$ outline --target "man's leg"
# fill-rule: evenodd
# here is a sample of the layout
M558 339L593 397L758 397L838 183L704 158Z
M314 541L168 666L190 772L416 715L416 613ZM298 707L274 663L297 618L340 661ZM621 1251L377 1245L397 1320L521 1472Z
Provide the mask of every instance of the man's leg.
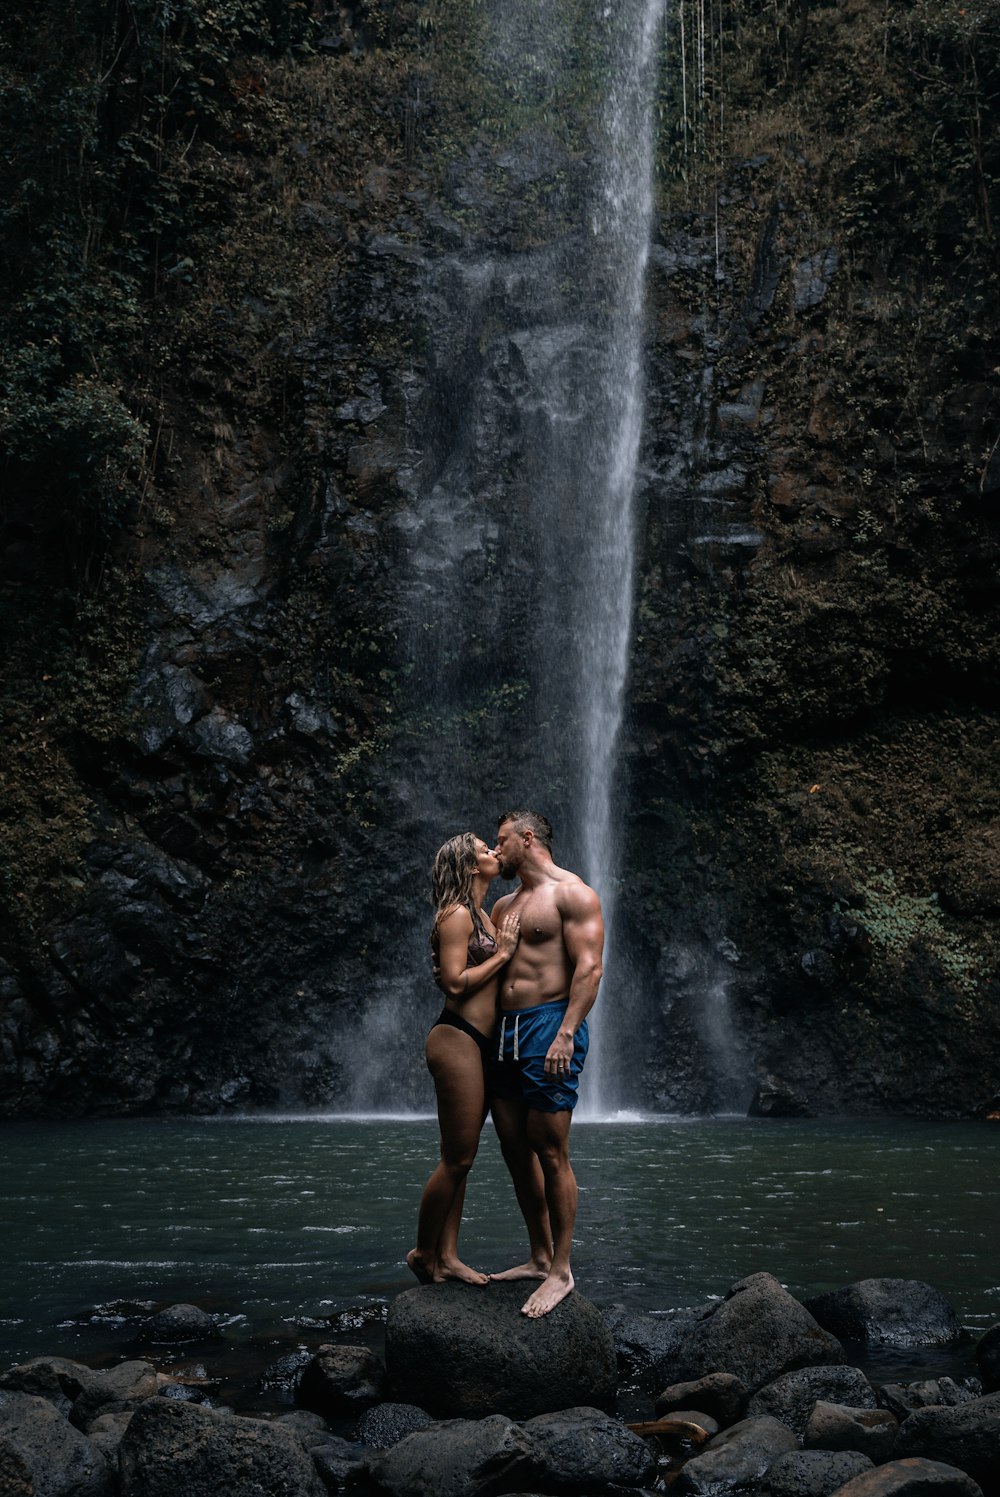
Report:
M569 1109L550 1113L529 1108L527 1115L527 1138L540 1162L553 1238L553 1256L547 1276L522 1307L522 1313L532 1318L538 1318L550 1312L575 1287L570 1268L570 1259L578 1196L576 1179L570 1162L568 1146L572 1113Z
M527 1139L527 1107L522 1097L495 1097L491 1099L491 1111L505 1162L511 1177L518 1203L528 1232L530 1253L528 1261L490 1276L495 1280L530 1279L543 1280L547 1277L552 1261L552 1235L546 1202L544 1179L537 1156Z

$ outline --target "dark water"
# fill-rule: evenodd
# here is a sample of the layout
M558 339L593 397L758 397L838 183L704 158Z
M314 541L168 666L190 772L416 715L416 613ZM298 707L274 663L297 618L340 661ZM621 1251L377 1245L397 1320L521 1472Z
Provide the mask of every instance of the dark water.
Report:
M46 1352L91 1357L110 1347L124 1351L126 1331L109 1322L84 1323L87 1310L114 1301L194 1301L227 1317L230 1342L296 1334L291 1321L386 1301L413 1283L400 1260L412 1242L419 1192L436 1152L436 1128L431 1119L363 1122L312 1117L206 1121L127 1121L7 1125L0 1140L0 1170L5 1208L0 1237L4 1292L0 1315L0 1363ZM581 1195L574 1265L580 1289L598 1304L619 1302L654 1309L701 1303L749 1272L768 1269L800 1297L873 1275L923 1278L948 1294L965 1325L976 1335L1000 1319L997 1179L1000 1127L986 1123L664 1120L574 1125L573 1144ZM468 1261L489 1270L514 1262L523 1242L494 1135L487 1129L468 1193L463 1245ZM929 1363L914 1352L915 1375Z

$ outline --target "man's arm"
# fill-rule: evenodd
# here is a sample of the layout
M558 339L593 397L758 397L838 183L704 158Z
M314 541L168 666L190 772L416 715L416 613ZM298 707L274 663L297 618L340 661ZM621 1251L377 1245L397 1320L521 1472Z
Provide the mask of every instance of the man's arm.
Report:
M560 1030L547 1053L544 1065L548 1074L563 1074L568 1071L573 1052L575 1033L594 1005L603 970L602 963L604 928L600 902L595 892L585 885L574 883L565 888L557 902L562 918L563 940L573 971L569 993L569 1000Z

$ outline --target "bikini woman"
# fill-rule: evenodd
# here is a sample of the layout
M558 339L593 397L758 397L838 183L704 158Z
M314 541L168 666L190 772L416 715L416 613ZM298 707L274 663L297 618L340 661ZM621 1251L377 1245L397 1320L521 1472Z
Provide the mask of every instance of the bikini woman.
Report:
M517 947L520 922L515 914L496 930L482 906L487 890L499 871L498 859L482 839L464 832L448 840L437 853L432 872L435 915L430 939L438 982L445 995L445 1006L426 1038L426 1060L435 1085L440 1133L441 1159L425 1185L419 1212L417 1246L407 1254L407 1266L425 1283L454 1279L485 1285L490 1276L470 1268L458 1256L458 1235L468 1174L474 1160L489 1103L487 1073L493 1052L500 973ZM528 1232L531 1251L526 1263L495 1277L545 1278L551 1258L551 1241L540 1166L529 1147L513 1099L494 1099L491 1110Z

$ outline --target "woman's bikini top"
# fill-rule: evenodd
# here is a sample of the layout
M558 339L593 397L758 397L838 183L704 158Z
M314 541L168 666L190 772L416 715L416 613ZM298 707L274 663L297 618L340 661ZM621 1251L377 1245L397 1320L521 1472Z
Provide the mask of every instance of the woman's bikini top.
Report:
M471 965L477 966L481 964L497 952L498 948L495 938L482 927L475 926L468 945L468 958Z

